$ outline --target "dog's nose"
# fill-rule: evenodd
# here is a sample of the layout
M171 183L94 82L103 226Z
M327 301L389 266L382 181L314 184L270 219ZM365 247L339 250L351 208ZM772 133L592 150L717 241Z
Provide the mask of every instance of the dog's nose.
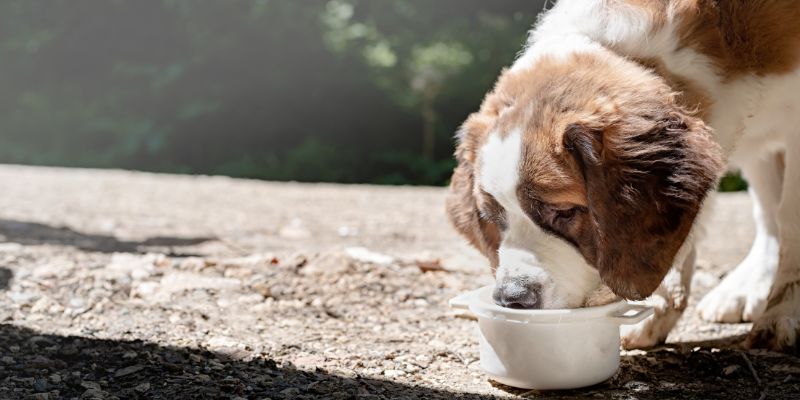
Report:
M496 303L503 307L521 309L537 309L541 308L541 285L521 278L513 278L509 279L504 279L497 284L493 292L493 298Z

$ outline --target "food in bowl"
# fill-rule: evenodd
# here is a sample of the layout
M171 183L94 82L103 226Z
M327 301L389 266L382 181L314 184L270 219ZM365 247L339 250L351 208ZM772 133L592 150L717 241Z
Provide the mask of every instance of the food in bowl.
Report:
M578 388L600 383L613 376L619 366L620 326L638 323L654 313L651 307L621 301L601 306L575 309L561 309L533 310L504 308L494 303L491 295L494 286L487 286L458 296L450 300L451 307L470 311L478 320L481 368L494 380L510 386L527 389L549 390Z

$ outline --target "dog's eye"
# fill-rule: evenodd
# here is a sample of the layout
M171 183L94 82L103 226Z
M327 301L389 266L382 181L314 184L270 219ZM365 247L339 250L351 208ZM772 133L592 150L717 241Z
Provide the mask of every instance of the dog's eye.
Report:
M549 205L547 208L554 222L568 222L574 218L580 211L582 207L578 206L570 205Z
M572 207L572 208L557 210L556 213L557 218L564 219L569 219L573 218L576 214L578 210L578 207Z

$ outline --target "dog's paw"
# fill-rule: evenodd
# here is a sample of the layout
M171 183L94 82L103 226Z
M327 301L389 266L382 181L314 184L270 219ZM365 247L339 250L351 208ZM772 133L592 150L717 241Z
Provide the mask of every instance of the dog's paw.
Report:
M743 263L723 279L721 283L706 295L697 306L700 317L705 321L714 322L734 323L755 321L764 313L771 284L773 279L773 275L769 268L752 263Z
M671 307L665 299L659 296L654 296L646 300L647 304L654 307L654 315L634 325L624 325L620 327L621 341L622 347L627 350L631 349L648 348L664 343L669 333L675 325L682 314L682 309Z
M770 317L765 314L753 327L745 343L746 347L751 348L767 348L776 351L800 355L800 349L798 346L798 338L800 335L800 320L797 316L793 317Z
M648 348L664 343L668 332L662 335L657 328L654 328L653 317L634 325L624 325L620 327L621 345L625 350Z
M800 354L800 281L786 286L775 295L763 316L755 322L745 344L748 348L768 348L772 350L793 354Z

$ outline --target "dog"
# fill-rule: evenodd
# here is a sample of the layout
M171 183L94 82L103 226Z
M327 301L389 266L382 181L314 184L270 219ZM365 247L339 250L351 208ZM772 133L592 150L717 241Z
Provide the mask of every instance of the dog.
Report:
M687 306L695 257L695 245L720 177L729 168L740 169L749 183L757 234L746 259L697 305L702 319L720 322L755 322L745 344L796 353L800 331L800 99L800 6L792 0L600 0L562 1L544 13L530 33L527 45L510 68L505 69L477 112L469 116L457 134L456 160L447 199L447 210L454 227L488 258L497 283L493 298L501 306L520 308L570 308L607 303L619 298L645 300L656 307L655 316L623 333L623 347L650 347L663 342Z

